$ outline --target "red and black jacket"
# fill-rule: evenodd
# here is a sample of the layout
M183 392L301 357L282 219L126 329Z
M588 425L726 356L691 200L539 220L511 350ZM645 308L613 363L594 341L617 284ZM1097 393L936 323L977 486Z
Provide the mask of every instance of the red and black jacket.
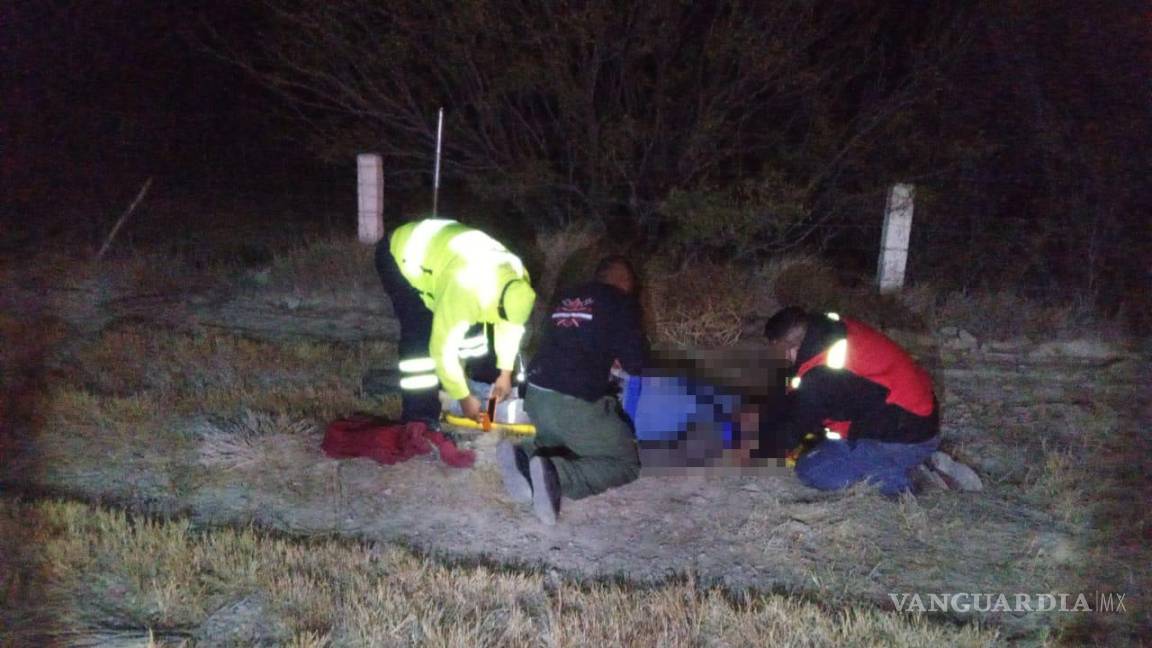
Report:
M856 320L830 315L813 315L809 321L806 335L798 351L795 373L789 386L787 441L795 445L807 434L824 432L830 438L856 439L867 438L888 442L915 443L928 440L939 433L938 409L930 376L899 346L881 333Z

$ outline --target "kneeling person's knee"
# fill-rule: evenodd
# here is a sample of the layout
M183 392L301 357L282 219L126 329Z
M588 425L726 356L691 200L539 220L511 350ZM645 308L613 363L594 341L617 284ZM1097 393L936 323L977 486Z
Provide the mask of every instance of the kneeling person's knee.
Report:
M820 490L836 490L844 488L860 480L861 476L858 470L848 462L823 455L819 450L800 457L796 464L795 469L797 478L806 486Z

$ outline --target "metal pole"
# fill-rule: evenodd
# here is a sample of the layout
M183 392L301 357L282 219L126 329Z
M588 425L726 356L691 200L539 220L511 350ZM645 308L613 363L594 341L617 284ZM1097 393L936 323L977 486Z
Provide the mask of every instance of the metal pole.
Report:
M438 214L438 195L440 183L441 152L442 142L443 120L443 108L441 107L438 112L438 119L437 134L435 156L434 179L434 188L432 214L435 218Z

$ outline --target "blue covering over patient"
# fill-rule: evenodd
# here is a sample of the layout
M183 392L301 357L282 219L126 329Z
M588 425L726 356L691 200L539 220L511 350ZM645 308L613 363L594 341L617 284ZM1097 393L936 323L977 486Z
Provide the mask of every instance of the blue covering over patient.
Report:
M713 387L681 376L630 376L625 384L622 396L624 410L633 420L638 440L672 442L685 439L690 430L697 435L715 435L717 439L722 438L725 447L733 447L733 418L739 410L740 402L737 396L721 392Z

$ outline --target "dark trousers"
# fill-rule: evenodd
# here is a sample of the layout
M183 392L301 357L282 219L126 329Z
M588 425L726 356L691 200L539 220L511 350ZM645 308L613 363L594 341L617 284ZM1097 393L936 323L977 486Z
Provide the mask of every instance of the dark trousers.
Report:
M428 357L433 315L424 303L420 294L404 277L390 251L390 237L386 236L376 245L375 266L384 288L391 298L394 312L400 324L400 336L397 353L399 360ZM438 421L441 409L438 385L424 389L402 389L402 421ZM469 360L466 364L466 374L473 379L487 383L493 382L499 373L495 365L495 354L491 352L485 356ZM467 334L468 338L478 334L486 327L479 322ZM491 327L487 327L489 349L494 349Z
M887 404L868 415L853 421L851 427L851 437L864 438L893 443L920 443L939 435L940 427L939 406L934 399L932 413L927 416L919 416L893 404Z
M616 398L609 396L593 402L528 384L525 408L536 428L536 436L522 442L521 446L529 455L538 454L548 457L556 469L563 495L571 499L581 499L633 481L639 476L640 463L636 442L631 428L622 416Z
M375 267L385 290L391 298L394 313L400 324L400 336L397 353L399 360L428 357L433 314L423 303L420 293L404 278L390 250L390 237L385 236L376 246ZM439 421L441 407L438 396L439 386L435 385L424 389L402 389L402 421Z

